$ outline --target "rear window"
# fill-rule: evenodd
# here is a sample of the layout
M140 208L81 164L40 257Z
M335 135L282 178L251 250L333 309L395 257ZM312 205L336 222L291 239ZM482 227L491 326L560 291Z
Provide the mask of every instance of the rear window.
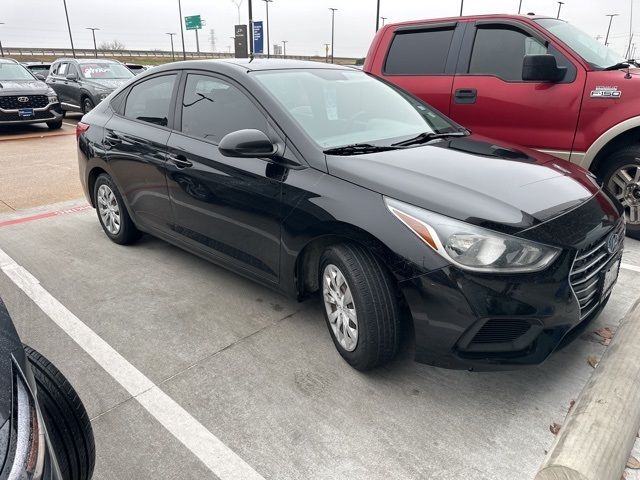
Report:
M395 35L388 54L385 65L385 73L392 75L429 75L445 73L445 66L454 32L454 27L426 30L399 32Z

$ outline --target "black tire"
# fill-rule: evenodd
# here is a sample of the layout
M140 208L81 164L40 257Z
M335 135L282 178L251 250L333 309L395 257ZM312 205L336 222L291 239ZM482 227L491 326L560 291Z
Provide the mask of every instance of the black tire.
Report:
M38 401L50 440L56 456L64 480L91 480L95 463L95 443L92 427L86 411L78 395L62 373L41 354L26 345L24 349L36 381Z
M640 172L640 145L631 145L615 152L608 157L606 165L601 170L602 174L600 176L605 186L616 196L620 199L622 192L621 187L617 186L612 187L613 178L620 169L627 168L635 172ZM640 218L632 223L629 216L630 208L628 197L623 202L627 223L627 236L640 240ZM636 186L635 191L631 185L630 189L631 201L636 201L635 205L640 209L640 184L634 183Z
M82 102L82 113L85 114L89 113L95 106L94 102L88 97L84 97L83 101Z
M364 371L387 363L397 355L400 333L400 320L401 316L395 281L378 258L361 245L349 243L329 247L323 254L320 261L319 282L325 319L335 346L343 358L355 369ZM338 268L344 277L353 297L353 302L357 317L358 331L357 343L352 351L345 349L336 337L330 323L324 298L324 274L327 265L333 265Z
M103 173L99 175L95 182L93 196L99 221L106 235L114 242L118 244L125 245L133 243L139 239L141 234L129 216L128 212L121 195L118 189L112 179L108 174ZM101 185L106 185L114 194L119 212L120 218L120 227L117 233L110 232L106 225L100 213L100 209L98 196L98 192Z
M47 127L51 130L56 130L61 128L63 124L62 118L58 120L46 122Z

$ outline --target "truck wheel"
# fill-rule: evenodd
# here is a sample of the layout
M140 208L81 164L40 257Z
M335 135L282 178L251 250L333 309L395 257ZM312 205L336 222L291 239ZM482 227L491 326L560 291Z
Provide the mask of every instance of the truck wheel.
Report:
M628 236L636 239L640 239L640 146L630 146L616 152L610 157L606 168L602 177L604 184L613 195L623 204L625 211L625 216Z
M76 392L61 372L42 355L28 346L24 346L25 353L30 363L37 386L37 392L38 400L50 440L56 456L64 480L88 480L92 478L95 462L95 442L91 424L87 413Z
M385 364L396 355L399 343L400 321L400 312L393 279L376 256L360 245L348 243L329 247L322 255L319 272L325 318L334 343L341 356L355 369L366 370Z

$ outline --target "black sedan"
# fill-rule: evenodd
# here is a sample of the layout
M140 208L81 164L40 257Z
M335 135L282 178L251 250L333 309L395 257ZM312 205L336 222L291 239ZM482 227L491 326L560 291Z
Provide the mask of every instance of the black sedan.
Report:
M114 93L78 124L80 178L108 238L123 245L133 242L145 231L300 300L318 291L332 339L343 358L357 369L367 369L389 361L397 351L403 322L412 322L418 361L454 368L492 369L539 363L602 310L617 279L624 234L620 205L585 170L553 157L499 143L474 135L407 93L352 68L293 61L186 61L157 67Z
M95 460L95 450L93 432L86 410L73 388L59 370L43 356L33 349L22 345L6 308L0 298L0 479L17 480L89 480L92 476Z

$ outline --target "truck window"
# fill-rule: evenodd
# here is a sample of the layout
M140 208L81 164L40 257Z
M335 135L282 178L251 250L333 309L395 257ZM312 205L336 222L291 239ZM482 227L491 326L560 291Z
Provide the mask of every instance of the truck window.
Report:
M523 56L531 54L547 54L547 47L534 38L521 31L506 27L504 28L478 28L475 39L469 67L469 74L494 75L508 81L522 81Z
M445 65L455 28L438 28L440 29L402 31L396 32L385 63L384 73L390 75L435 75L445 73Z

